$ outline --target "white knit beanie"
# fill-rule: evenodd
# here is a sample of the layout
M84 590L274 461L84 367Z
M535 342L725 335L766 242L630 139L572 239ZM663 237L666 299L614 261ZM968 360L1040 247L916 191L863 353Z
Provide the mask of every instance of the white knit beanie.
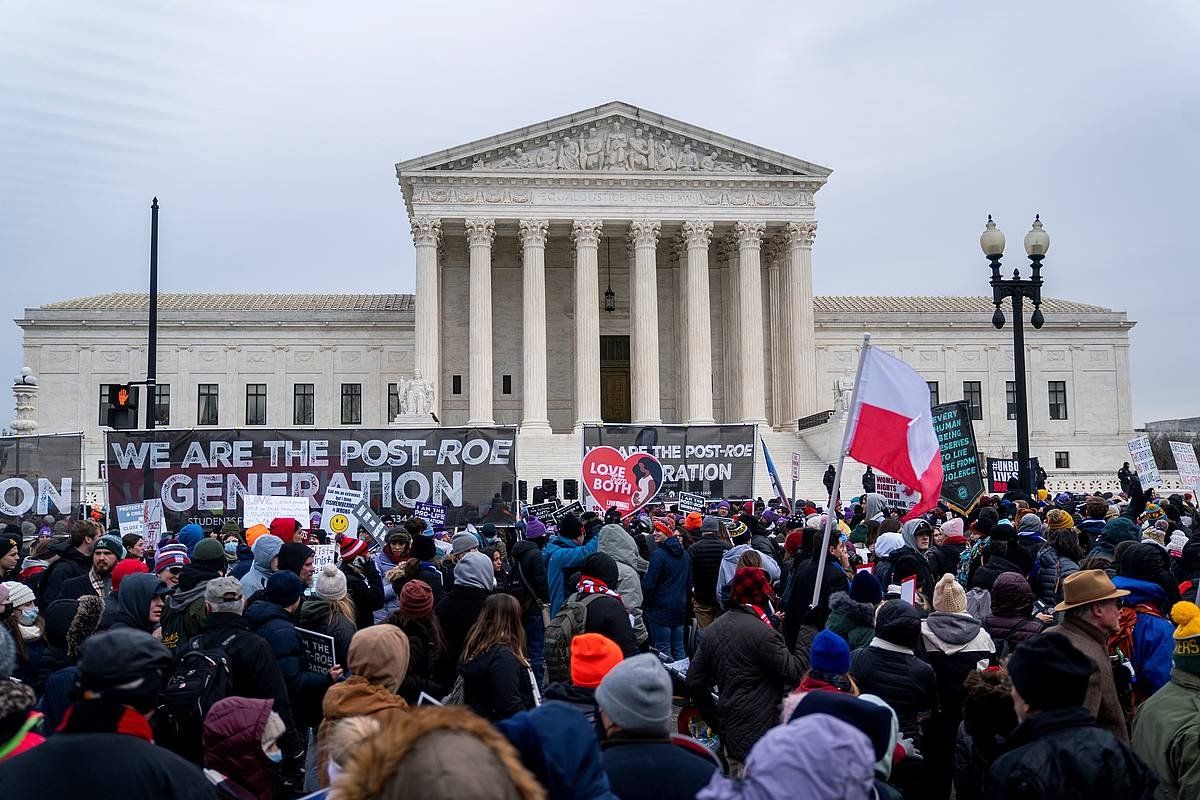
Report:
M314 592L318 597L329 600L341 600L347 596L347 585L345 575L333 564L324 564L321 570L314 580Z

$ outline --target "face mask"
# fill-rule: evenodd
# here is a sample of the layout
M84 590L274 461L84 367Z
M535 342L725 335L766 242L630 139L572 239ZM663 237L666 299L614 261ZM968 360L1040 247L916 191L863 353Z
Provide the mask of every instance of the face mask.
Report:
M31 626L36 622L39 612L37 606L21 610L21 623L27 626Z
M283 759L283 754L281 750L277 749L270 752L267 752L266 755L268 759L275 763L281 763Z
M237 554L238 543L233 541L224 544L224 551L228 554L233 555Z

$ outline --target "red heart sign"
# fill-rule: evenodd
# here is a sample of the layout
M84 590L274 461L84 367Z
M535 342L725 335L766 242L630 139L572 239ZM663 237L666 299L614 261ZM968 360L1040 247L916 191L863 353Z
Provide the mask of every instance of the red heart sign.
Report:
M614 508L623 516L627 516L649 503L658 493L662 483L663 471L661 463L652 455L638 451L633 452L627 457L613 447L599 446L588 452L583 459L583 483L586 490L600 507L602 511Z

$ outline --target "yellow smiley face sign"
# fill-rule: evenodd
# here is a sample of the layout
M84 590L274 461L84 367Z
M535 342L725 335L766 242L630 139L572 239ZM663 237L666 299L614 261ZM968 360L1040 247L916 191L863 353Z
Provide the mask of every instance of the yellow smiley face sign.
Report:
M348 517L344 514L334 514L329 521L329 526L334 534L340 534L344 533L348 530L350 523Z

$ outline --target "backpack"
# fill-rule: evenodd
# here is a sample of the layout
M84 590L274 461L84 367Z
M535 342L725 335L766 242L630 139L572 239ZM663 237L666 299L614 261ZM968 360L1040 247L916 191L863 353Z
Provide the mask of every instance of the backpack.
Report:
M1144 613L1156 617L1163 618L1159 610L1150 604L1141 603L1134 606L1121 606L1120 611L1120 627L1117 633L1111 635L1108 640L1108 650L1113 666L1115 686L1128 724L1136 713L1137 707L1151 695L1138 683L1131 667L1135 660L1133 631L1137 621L1138 614Z
M587 606L595 599L606 595L598 594L576 595L570 597L545 627L544 654L548 682L553 683L570 681L570 644L574 636L585 633L587 617Z
M153 716L156 743L199 765L203 765L202 734L204 718L215 703L231 694L232 676L226 649L239 634L235 632L230 634L215 647L204 648L202 637L198 636L189 642L179 659L160 696L160 702Z

